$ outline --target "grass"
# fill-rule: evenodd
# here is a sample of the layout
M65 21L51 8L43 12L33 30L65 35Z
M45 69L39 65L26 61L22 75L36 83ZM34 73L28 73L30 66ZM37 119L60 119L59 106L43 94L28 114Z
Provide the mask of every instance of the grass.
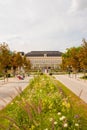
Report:
M79 78L82 79L87 80L87 73L83 73L83 74L84 75Z
M87 75L86 75L82 77L80 78L83 79L87 80Z
M82 124L82 128L83 126L82 130L86 130L87 128L87 104L78 97L72 92L64 85L59 81L55 80L56 85L63 90L63 92L67 95L65 96L69 96L70 97L70 101L72 105L72 110L73 108L74 112L79 114L81 118L80 117Z
M54 78L50 76L42 75L35 77L30 83L29 85L21 94L19 90L16 91L19 91L19 96L16 97L6 108L1 111L0 112L0 130L86 130L87 128L87 112L86 114L87 108L87 104L86 104L76 96L62 84Z

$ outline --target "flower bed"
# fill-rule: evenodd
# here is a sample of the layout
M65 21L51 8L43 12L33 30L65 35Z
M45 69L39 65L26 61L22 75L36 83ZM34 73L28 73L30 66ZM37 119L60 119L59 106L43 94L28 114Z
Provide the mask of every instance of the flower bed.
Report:
M7 113L10 117L6 116L4 118L8 120L7 123L8 124L9 122L9 125L5 126L9 128L9 130L47 130L80 130L80 119L78 113L76 116L74 113L72 109L72 107L69 101L70 100L69 97L66 97L62 90L57 87L49 76L43 75L39 76L38 76L33 79L30 84L24 92L13 102L9 105ZM3 118L3 116L1 117Z

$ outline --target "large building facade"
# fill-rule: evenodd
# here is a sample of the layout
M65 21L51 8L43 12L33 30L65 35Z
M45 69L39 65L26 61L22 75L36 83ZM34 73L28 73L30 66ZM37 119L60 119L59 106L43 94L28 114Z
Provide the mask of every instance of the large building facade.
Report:
M61 59L62 52L56 51L32 51L26 54L27 59L29 59L31 64L32 69L42 69L40 70L47 69L54 69L59 68L61 63L62 63L62 57Z

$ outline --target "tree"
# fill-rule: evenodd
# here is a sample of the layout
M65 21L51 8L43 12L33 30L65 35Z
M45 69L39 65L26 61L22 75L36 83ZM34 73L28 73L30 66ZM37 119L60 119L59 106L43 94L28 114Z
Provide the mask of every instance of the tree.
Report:
M0 73L4 75L5 78L8 74L8 70L12 70L10 69L13 68L13 73L15 77L16 71L19 71L19 74L22 70L23 72L23 68L26 72L27 70L28 72L31 67L30 61L25 58L27 57L23 56L22 56L20 52L11 52L7 43L3 42L5 43L0 44Z
M85 71L87 70L87 42L84 38L82 41L83 42L80 54L80 64L81 68Z
M23 59L20 53L18 51L17 53L15 52L12 54L11 63L13 70L14 77L16 72L18 69L20 72L22 65L23 67Z
M62 62L63 66L62 64L63 68L67 70L68 69L69 70L73 69L73 71L76 71L80 70L80 66L79 55L81 47L74 47L67 49L67 50L62 56Z
M25 72L28 72L30 70L31 66L30 60L27 59L25 55L23 58L23 63Z
M3 72L4 76L4 77L8 75L8 71L11 67L11 55L10 50L7 43L3 42L5 43L0 44L0 70L2 74Z

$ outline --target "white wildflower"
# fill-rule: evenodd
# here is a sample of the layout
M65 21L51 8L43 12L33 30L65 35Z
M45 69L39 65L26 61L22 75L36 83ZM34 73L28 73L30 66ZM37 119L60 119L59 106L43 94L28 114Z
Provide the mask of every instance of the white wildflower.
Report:
M58 115L61 115L61 112L58 112Z
M61 118L60 116L60 121L62 121L67 117L63 116Z
M51 121L53 121L53 118L48 119Z
M55 125L58 123L55 121L54 124Z
M80 125L78 123L74 123L76 124L74 125L78 127Z
M65 128L69 126L68 125L67 123L63 123L65 124L63 125Z

